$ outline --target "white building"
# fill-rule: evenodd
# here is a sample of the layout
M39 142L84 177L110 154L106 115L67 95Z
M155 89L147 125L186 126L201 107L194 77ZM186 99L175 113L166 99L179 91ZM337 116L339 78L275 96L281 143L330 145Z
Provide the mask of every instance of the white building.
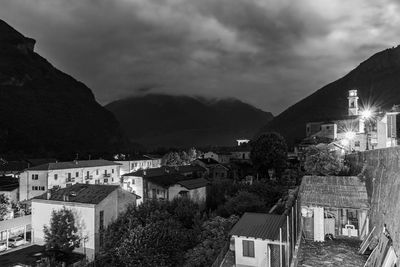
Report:
M43 164L41 165L26 169L20 176L20 187L19 196L20 200L30 199L41 194L54 187L60 187L62 188L70 186L76 183L97 184L120 184L120 164L112 161L104 160L85 160L83 161L59 162Z
M201 176L205 171L204 169L198 166L181 166L182 170L179 168L170 168L166 167L154 169L143 170L123 175L122 178L123 179L122 188L139 196L138 205L149 199L172 200L177 197L188 197L194 201L200 203L204 203L206 199L206 188L208 181Z
M287 245L283 242L282 242L280 234L286 223L286 216L281 215L257 213L250 213L246 212L235 225L230 232L231 238L234 242L235 262L236 266L246 267L250 266L257 267L269 267L274 266L270 263L275 262L284 261L285 257L283 252Z
M143 169L141 170L152 168L157 168L161 167L161 158L159 157L153 157L145 155L143 156L138 156L134 157L129 160L122 160L114 161L120 164L121 164L120 169L120 174L121 176L127 173L129 173L137 171Z
M51 193L46 193L32 199L32 238L34 243L40 245L44 245L44 234L43 229L45 225L49 226L53 210L59 210L65 207L73 212L78 232L82 240L79 248L77 248L73 251L80 253L85 253L88 260L93 260L95 256L101 249L104 243L104 237L102 231L117 218L119 214L125 210L128 205L132 204L136 205L136 200L137 196L122 189L118 186L114 185L75 184L70 187L57 190Z

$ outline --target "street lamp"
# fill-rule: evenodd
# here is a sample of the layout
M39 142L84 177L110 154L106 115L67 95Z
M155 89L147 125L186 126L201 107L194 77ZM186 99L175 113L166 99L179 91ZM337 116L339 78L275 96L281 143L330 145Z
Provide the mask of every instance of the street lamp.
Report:
M366 144L366 150L369 150L369 133L370 119L372 118L373 114L372 110L369 108L367 108L361 111L361 116L365 121L365 126Z

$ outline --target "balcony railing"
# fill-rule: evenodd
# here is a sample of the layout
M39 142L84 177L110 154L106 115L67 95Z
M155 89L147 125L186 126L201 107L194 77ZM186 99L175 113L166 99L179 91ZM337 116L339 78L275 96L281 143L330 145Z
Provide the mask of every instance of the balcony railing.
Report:
M87 180L92 180L93 179L93 175L86 175L85 178Z
M103 174L104 179L105 178L107 178L111 177L111 174L110 173L107 173Z

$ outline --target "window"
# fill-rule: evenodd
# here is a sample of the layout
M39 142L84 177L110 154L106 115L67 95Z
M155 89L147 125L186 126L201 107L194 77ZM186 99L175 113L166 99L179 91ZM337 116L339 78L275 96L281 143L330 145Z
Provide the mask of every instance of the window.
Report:
M58 174L54 174L54 180L57 180L58 178Z
M355 141L355 147L360 147L360 141Z
M106 177L104 180L104 183L108 183L108 179Z
M242 240L243 248L243 256L248 257L255 257L254 252L254 241L244 240Z
M99 174L99 170L97 168L96 173L97 176Z
M132 179L131 182L131 184L135 184L135 179Z
M111 169L112 173L114 173L114 169Z
M46 189L44 188L46 187L42 186L41 185L40 190L44 191Z
M76 177L79 177L79 172L76 172Z
M35 190L35 188L36 187L32 186L32 190Z
M71 173L68 173L67 175L68 179L71 179Z
M134 167L134 163L131 164L131 169L135 168Z
M89 177L89 171L87 171L86 174L87 177Z
M95 184L100 184L99 180L95 180Z
M32 180L38 180L38 174L32 174Z

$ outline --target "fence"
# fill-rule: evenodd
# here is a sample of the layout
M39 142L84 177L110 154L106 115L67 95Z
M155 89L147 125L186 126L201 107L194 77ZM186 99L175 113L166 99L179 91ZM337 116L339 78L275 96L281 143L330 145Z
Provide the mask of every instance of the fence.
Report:
M271 267L288 267L292 264L296 250L296 245L300 237L301 229L301 219L300 206L298 200L295 200L292 206L287 208L286 212L281 216L285 216L286 218L282 226L279 230L278 237L279 243L269 244L269 248L270 262Z

